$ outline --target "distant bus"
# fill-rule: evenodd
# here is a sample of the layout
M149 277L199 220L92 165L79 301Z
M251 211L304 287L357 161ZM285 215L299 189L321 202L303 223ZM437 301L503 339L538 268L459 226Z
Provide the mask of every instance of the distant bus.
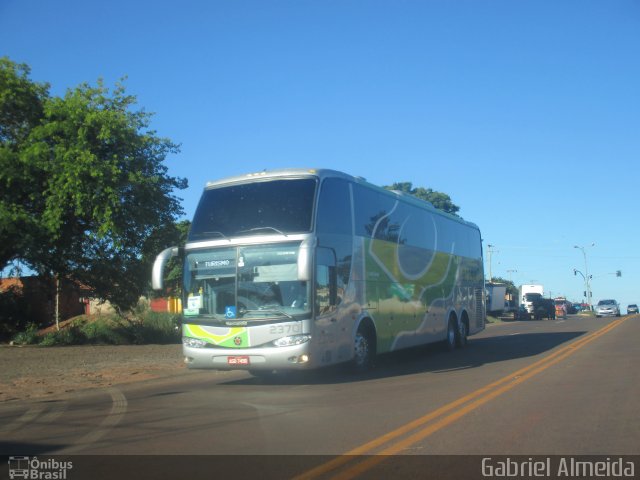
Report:
M466 344L467 336L481 331L485 325L484 276L480 230L475 225L438 210L429 203L408 195L374 186L363 179L332 170L291 169L245 175L208 183L199 202L185 248L169 248L159 254L154 265L153 288L162 289L164 264L174 255L180 255L184 264L183 303L183 352L189 369L244 369L256 374L283 370L315 368L348 361L358 371L369 369L378 354L444 340L450 349Z

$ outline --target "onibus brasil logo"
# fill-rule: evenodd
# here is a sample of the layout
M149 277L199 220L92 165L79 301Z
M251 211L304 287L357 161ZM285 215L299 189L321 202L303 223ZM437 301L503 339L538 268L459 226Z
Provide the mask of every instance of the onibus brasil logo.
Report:
M9 472L9 476L12 480L17 478L39 480L63 480L67 479L67 471L73 468L72 461L60 461L50 458L44 460L40 460L36 457L20 456L10 456L8 462Z

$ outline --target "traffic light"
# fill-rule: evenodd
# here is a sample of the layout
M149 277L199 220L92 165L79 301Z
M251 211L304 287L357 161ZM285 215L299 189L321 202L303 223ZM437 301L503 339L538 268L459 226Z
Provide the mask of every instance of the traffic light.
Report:
M621 270L617 270L616 272L616 276L619 277L621 277Z

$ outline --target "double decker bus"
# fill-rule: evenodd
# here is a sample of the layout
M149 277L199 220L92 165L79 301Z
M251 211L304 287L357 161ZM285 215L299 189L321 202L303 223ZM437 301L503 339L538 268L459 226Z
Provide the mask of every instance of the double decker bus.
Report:
M168 248L156 257L152 278L153 289L162 289L165 264L172 256L179 255L183 262L183 352L189 369L244 369L258 375L273 371L310 369L348 361L357 372L371 368L375 355L443 340L450 349L465 345L467 336L481 331L485 325L484 277L480 230L475 225L436 209L429 203L403 193L385 190L357 177L327 169L288 169L233 177L207 184L195 213L186 246Z

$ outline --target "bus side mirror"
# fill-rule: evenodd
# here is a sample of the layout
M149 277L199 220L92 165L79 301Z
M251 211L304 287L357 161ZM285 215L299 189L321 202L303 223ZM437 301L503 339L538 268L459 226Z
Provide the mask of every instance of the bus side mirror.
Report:
M297 263L297 275L299 281L312 281L313 253L315 249L315 240L313 243L307 240L306 240L300 245Z
M162 251L156 258L153 265L152 276L152 288L155 290L162 290L164 285L163 279L165 266L168 261L179 254L180 250L178 247L171 247Z

